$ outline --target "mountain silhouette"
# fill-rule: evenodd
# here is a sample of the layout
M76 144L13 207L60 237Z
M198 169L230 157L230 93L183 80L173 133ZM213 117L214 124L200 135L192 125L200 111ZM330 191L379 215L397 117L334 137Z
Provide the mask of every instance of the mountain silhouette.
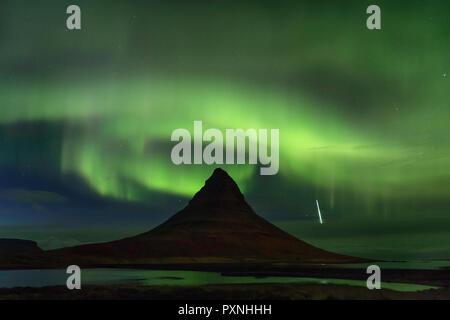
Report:
M18 239L9 239L4 238L0 239L0 255L11 254L34 253L38 253L42 251L38 246L36 242L34 241Z
M148 232L132 237L105 243L91 244L51 251L52 255L60 255L68 257L75 263L74 257L85 263L143 263L166 262L212 262L265 261L333 262L350 262L363 260L326 251L315 247L288 234L256 214L246 201L238 186L228 174L222 169L216 169L200 191L198 191L186 207L165 222Z

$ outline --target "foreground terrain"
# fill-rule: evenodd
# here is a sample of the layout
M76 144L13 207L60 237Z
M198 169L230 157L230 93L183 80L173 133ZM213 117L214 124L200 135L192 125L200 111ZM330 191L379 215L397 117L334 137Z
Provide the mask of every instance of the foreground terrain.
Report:
M228 284L222 285L187 286L186 287L162 286L117 285L107 286L83 286L81 290L70 291L63 286L36 288L24 288L0 289L0 300L77 300L81 299L92 300L103 300L107 299L122 300L134 299L157 300L278 300L314 300L337 299L359 299L368 300L377 299L414 300L418 299L423 300L450 299L450 292L449 288L433 289L417 292L399 292L385 289L377 290L368 290L367 288L345 285L281 284Z

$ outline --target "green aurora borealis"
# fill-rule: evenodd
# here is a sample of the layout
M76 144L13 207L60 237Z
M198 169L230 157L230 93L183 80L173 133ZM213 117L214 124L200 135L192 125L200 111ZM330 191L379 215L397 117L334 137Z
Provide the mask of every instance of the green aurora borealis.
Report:
M201 187L214 168L205 165L175 166L170 161L170 133L177 128L193 129L193 120L202 120L205 128L278 128L280 132L280 170L276 177L259 176L257 166L225 166L257 211L300 237L315 239L323 246L330 246L334 236L351 241L366 231L371 236L368 247L360 250L368 255L401 239L406 243L397 252L418 246L405 240L426 232L440 236L426 245L442 258L442 242L450 240L450 235L444 226L449 221L450 167L449 103L450 35L449 5L447 1L419 2L377 2L382 11L382 31L368 31L365 26L365 9L371 2L351 1L342 6L332 1L296 2L147 1L76 1L82 11L82 31L68 31L65 27L67 1L45 1L38 4L21 1L6 1L0 5L0 130L0 171L27 172L16 183L14 176L0 186L5 189L44 190L70 198L70 193L49 188L47 182L39 184L39 167L43 162L54 180L70 189L74 177L84 182L93 196L113 202L147 204L166 196L186 201ZM317 229L313 202L320 201L325 217L324 229ZM33 123L36 139L30 141L16 133ZM10 220L0 218L0 224L12 223L14 213L8 212ZM32 188L26 182L28 173L33 179Z

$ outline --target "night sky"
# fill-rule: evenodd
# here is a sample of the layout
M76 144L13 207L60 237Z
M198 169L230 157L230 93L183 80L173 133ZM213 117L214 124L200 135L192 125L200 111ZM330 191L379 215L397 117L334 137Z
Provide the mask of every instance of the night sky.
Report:
M300 238L330 250L363 256L399 259L450 258L449 206L450 202L450 77L450 3L446 1L376 1L381 8L382 30L366 29L366 9L373 1L308 1L281 2L227 1L15 1L2 1L0 9L0 236L36 239L43 248L50 248L87 242L110 240L148 230L181 209L211 174L215 167L204 165L173 165L170 158L172 131L178 128L193 130L193 120L202 120L204 128L278 128L280 132L280 168L277 176L260 176L258 166L242 165L223 166L236 181L256 212ZM82 8L82 31L69 31L66 27L66 6L76 3ZM319 225L315 204L317 198L320 203L325 224Z

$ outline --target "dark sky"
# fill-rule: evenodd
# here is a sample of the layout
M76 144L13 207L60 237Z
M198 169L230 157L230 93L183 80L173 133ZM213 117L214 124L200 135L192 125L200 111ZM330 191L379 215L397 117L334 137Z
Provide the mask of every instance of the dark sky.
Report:
M230 165L224 167L237 182L255 211L301 238L326 248L359 255L400 258L448 258L450 234L447 227L450 189L449 80L450 26L448 1L377 1L381 9L382 29L372 31L365 28L367 1L349 1L342 5L335 1L294 2L212 1L76 1L82 12L82 31L68 31L65 25L67 1L2 1L0 16L0 236L33 238L47 247L113 239L149 229L182 208L213 171L214 167L203 165L173 165L170 158L172 131L178 128L193 130L193 120L202 120L206 128L278 128L280 132L280 170L277 176L260 176L258 167L247 165ZM319 225L315 202L320 202L325 224Z

